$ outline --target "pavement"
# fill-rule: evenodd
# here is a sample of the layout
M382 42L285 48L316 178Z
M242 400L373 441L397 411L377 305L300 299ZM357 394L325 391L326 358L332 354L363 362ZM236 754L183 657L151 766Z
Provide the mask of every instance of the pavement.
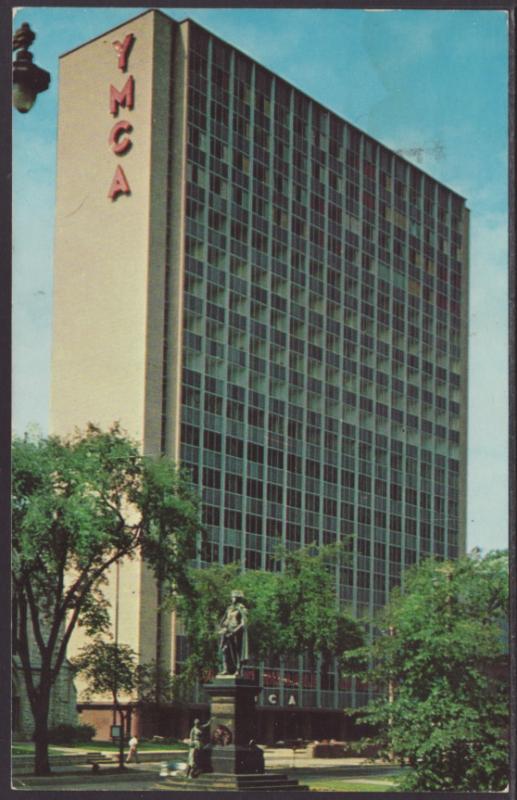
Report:
M21 790L47 789L90 790L144 791L159 788L165 781L159 777L161 761L186 760L187 751L140 751L138 763L130 763L122 772L114 765L101 766L97 773L93 772L91 766L77 761L77 756L85 757L87 751L80 752L75 748L61 748L71 757L61 759L59 764L52 764L51 776L37 777L30 774L30 768L25 767L22 772L15 766L12 782L13 788ZM307 751L293 751L288 749L264 748L266 770L287 772L302 782L308 779L336 777L366 783L373 780L383 787L390 785L390 777L397 773L398 768L381 761L372 763L363 758L312 758Z

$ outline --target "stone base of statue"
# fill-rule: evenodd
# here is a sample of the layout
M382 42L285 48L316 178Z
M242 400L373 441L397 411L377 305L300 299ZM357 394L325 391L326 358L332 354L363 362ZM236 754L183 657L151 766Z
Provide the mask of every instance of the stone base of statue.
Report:
M252 744L256 737L256 702L261 689L259 685L242 677L225 675L220 674L211 682L202 686L210 699L210 713L212 720L210 733L211 749L211 763L213 772L228 774L259 774L264 772L264 763L262 750Z
M184 791L206 791L243 790L255 791L307 790L307 786L299 785L298 781L283 774L265 770L263 750L255 744L256 734L256 703L262 687L242 677L219 674L211 682L203 686L210 699L210 715L212 719L210 730L210 745L203 753L203 772L193 779L178 777L165 778L163 783L153 788L180 789Z
M274 772L267 772L263 774L251 775L233 775L218 773L203 773L192 779L177 776L164 778L150 787L155 790L177 791L182 792L239 791L243 792L254 791L307 791L309 786L300 784L297 780L288 777L288 775Z

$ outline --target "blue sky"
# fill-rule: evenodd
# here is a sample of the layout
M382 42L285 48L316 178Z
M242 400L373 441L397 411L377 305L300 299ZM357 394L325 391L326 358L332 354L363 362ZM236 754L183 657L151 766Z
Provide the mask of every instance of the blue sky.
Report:
M178 20L188 15L395 150L467 198L471 214L470 350L468 547L507 547L508 510L507 467L508 446L507 318L507 14L499 11L363 11L319 9L177 9L163 10ZM52 303L52 275L58 72L59 55L140 13L140 8L36 8L21 9L15 16L14 27L27 20L37 35L33 48L36 63L52 73L51 88L39 97L29 115L15 114L13 124L13 244L13 428L20 434L33 424L48 432Z

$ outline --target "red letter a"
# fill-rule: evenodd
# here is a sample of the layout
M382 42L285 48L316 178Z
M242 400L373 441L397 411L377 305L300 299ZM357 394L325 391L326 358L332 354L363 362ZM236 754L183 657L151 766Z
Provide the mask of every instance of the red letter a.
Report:
M118 164L108 193L108 196L112 201L117 199L120 194L130 194L131 191L122 167Z

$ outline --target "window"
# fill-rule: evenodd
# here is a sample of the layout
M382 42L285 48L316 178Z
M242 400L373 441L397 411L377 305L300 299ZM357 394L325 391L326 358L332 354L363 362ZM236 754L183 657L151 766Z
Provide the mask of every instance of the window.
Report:
M283 457L284 455L282 451L271 448L269 448L268 453L268 465L274 467L281 469L283 468Z
M306 509L310 511L317 512L319 511L320 504L318 495L307 493L305 496Z
M281 503L283 502L283 488L277 484L267 483L267 499L272 502Z
M203 515L205 524L210 525L218 526L220 522L220 508L213 506L204 506L203 511Z
M203 485L207 487L219 489L221 484L221 473L218 471L204 466L202 474L202 479Z
M320 478L320 463L310 459L306 459L306 475L310 477L316 478Z
M233 456L239 458L243 457L243 441L234 437L228 436L226 438L226 453Z
M287 505L292 507L299 508L301 505L301 492L297 490L293 489L287 489Z
M248 445L248 459L255 462L260 463L264 463L264 448L261 446L250 442Z
M221 452L221 434L211 431L205 429L204 436L204 447L217 452Z
M240 530L242 525L242 516L241 512L233 511L235 510L225 509L224 516L224 523L226 528Z
M186 425L183 423L181 427L181 441L185 444L192 444L197 447L199 444L199 428L195 428L191 425Z
M211 394L206 394L204 402L205 411L214 414L222 415L222 398Z
M262 518L259 516L251 514L246 514L246 531L250 533L258 535L262 533Z
M392 500L398 501L402 500L402 488L401 486L397 484L391 483L390 488L390 496Z
M246 569L260 569L261 565L261 553L257 551L253 550L246 550L245 563L246 561Z
M263 483L260 481L252 479L247 479L247 496L253 498L262 499L263 495Z
M266 534L274 538L279 538L282 534L282 524L281 520L271 519L273 518L268 518L266 522Z
M225 477L225 490L229 492L233 492L241 495L243 490L243 481L241 476L235 474L227 473Z

